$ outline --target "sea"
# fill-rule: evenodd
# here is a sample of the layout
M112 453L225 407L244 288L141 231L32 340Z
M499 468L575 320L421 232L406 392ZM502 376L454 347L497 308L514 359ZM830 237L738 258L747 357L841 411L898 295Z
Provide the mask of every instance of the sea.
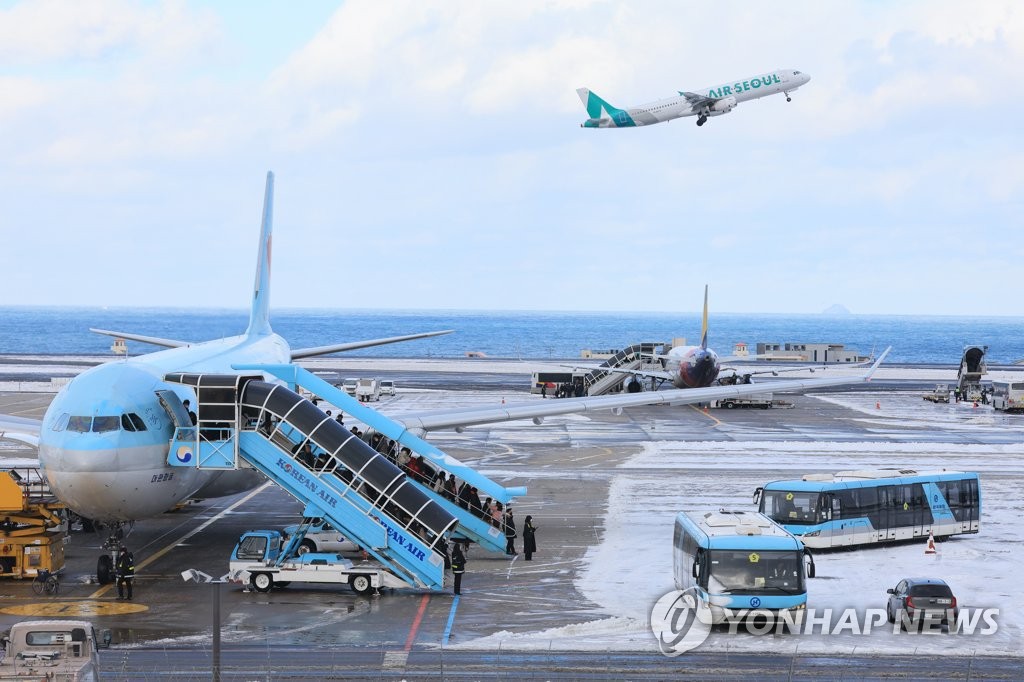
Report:
M623 348L639 342L668 343L684 337L689 344L700 343L701 313L482 311L447 310L283 309L272 312L271 325L294 349L437 330L455 330L450 335L353 351L347 354L364 357L430 358L459 358L471 352L497 358L532 359L578 359L583 348L598 351ZM958 365L966 345L988 346L988 364L1010 364L1024 359L1024 317L1004 317L715 313L709 320L709 346L722 355L731 355L736 342L745 342L753 353L757 343L833 343L866 356L891 346L890 363ZM110 355L111 338L89 332L90 327L195 342L242 334L248 323L248 311L226 309L17 307L0 307L0 355ZM149 352L158 348L130 340L127 345L131 355Z

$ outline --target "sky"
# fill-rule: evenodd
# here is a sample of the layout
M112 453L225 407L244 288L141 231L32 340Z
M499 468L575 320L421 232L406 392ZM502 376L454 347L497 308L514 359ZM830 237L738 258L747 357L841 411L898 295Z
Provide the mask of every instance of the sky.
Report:
M1024 6L1017 2L609 2L580 0L504 3L468 1L142 2L123 0L0 2L0 305L247 307L251 294L265 173L276 172L272 300L273 307L696 312L708 283L712 312L817 313L836 303L861 314L1024 315L1017 277L1024 254L1021 63L1024 58ZM698 128L691 117L640 129L582 130L586 114L574 90L585 85L621 108L778 69L796 68L813 76L787 103L781 95L748 102Z

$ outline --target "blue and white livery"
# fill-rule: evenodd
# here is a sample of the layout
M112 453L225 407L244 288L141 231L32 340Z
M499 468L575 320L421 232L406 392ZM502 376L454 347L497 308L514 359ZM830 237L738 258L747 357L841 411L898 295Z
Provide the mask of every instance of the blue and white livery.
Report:
M682 91L676 96L625 109L616 108L585 87L576 90L590 118L580 125L585 128L618 128L650 125L688 116L697 116L697 125L701 126L711 117L723 115L733 110L739 103L781 93L786 95L787 102L791 100L790 93L808 82L811 76L796 70L782 69L752 77L694 91Z
M745 616L751 611L768 612L775 616L793 616L806 608L807 597L806 578L814 576L814 562L801 541L763 515L751 512L722 510L705 512L682 512L677 515L673 540L674 574L677 589L691 592L696 598L699 618L705 623L720 623L728 619Z
M980 480L977 473L950 471L919 472L915 470L885 469L804 475L801 479L773 481L755 491L754 500L760 511L800 538L807 546L817 548L840 547L927 538L929 534L940 537L979 531L981 503Z

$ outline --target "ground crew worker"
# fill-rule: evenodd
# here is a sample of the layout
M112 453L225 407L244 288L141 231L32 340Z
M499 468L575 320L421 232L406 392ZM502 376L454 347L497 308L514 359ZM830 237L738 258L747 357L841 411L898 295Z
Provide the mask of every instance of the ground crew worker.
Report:
M451 568L454 579L454 595L460 595L462 576L465 570L466 559L460 542L454 541L451 559Z
M118 599L123 599L132 600L133 596L133 582L135 569L133 553L129 552L126 546L121 546L115 567L117 579Z

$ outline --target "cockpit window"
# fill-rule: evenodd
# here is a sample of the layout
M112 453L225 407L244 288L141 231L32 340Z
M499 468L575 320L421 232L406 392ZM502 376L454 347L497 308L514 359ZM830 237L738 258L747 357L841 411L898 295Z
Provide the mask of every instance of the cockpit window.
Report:
M106 432L119 430L120 426L120 418L116 416L97 416L93 419L92 428L92 432Z
M55 420L53 425L52 430L57 432L62 431L67 427L70 416L68 413L63 413Z
M142 419L136 413L127 413L121 415L121 427L126 431L132 432L139 431L145 431L146 427Z
M92 423L92 416L71 416L68 421L67 428L68 431L84 433L89 431Z

